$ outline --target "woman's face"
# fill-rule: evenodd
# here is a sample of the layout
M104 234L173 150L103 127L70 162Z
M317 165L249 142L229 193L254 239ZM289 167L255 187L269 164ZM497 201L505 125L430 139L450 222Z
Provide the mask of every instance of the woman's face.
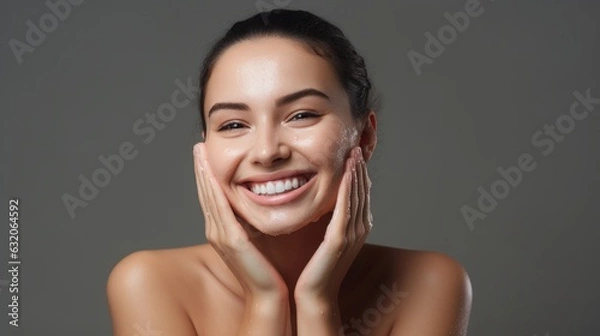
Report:
M216 63L206 87L204 107L206 124L205 142L207 159L217 179L236 214L264 234L275 235L293 232L316 220L334 208L345 162L352 147L358 145L359 123L352 118L347 94L338 81L333 68L324 58L310 53L295 40L277 37L267 37L240 42L228 48Z

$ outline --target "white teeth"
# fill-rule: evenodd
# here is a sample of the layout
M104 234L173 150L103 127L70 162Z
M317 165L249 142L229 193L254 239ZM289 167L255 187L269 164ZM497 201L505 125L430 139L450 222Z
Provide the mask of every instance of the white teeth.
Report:
M272 182L268 182L267 185L267 192L268 194L272 194L275 193L275 187Z
M305 177L301 176L299 177L294 177L294 178L275 181L270 181L266 183L255 184L251 184L251 191L256 194L265 194L272 195L281 193L298 188L305 184L307 181Z
M277 181L275 185L275 189L277 193L280 193L284 191L285 190L284 183L280 181Z

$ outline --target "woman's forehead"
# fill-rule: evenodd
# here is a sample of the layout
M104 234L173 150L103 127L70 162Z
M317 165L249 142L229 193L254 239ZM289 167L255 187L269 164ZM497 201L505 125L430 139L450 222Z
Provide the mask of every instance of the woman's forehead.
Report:
M222 99L269 99L290 92L310 87L329 92L333 95L341 89L334 69L326 59L312 53L301 43L288 38L274 37L263 37L237 43L227 49L216 62L208 82L205 97L207 103Z

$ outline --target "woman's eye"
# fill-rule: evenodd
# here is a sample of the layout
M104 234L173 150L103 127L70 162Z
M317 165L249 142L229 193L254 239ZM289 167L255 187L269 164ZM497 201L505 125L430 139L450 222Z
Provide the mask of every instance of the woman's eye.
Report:
M244 127L243 126L243 124L239 122L229 122L222 126L218 131L227 131L236 129Z
M297 120L310 118L319 116L318 115L318 114L306 111L302 112L301 112L293 116L292 120Z

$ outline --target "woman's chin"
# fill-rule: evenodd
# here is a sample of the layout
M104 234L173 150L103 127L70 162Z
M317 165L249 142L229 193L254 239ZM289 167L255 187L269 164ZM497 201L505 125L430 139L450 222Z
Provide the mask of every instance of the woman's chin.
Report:
M294 233L312 224L323 218L321 213L316 213L312 211L301 211L273 210L265 213L258 212L253 214L246 213L243 218L238 218L239 221L249 234L251 238L256 238L261 235L276 236ZM325 214L330 217L331 212ZM308 216L307 212L312 214ZM251 219L247 221L244 219Z
M272 236L277 236L286 234L290 234L301 229L307 225L307 223L300 223L290 224L289 222L284 224L282 223L270 222L272 223L262 223L259 225L253 225L254 228L262 233L262 234Z

